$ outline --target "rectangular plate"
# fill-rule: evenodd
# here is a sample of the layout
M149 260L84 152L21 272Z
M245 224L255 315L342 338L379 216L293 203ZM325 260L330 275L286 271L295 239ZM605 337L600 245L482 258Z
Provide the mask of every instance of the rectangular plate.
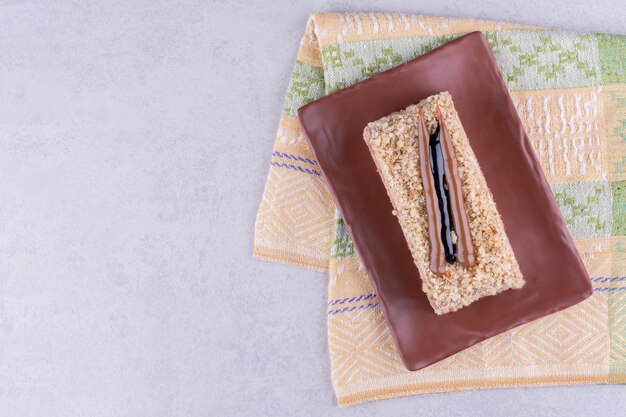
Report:
M371 280L403 362L409 370L421 369L483 340L512 328L563 309L584 300L592 294L591 283L522 125L487 42L479 31L461 37L411 61L311 103L298 110L299 120ZM421 288L421 280L383 184L362 136L366 124L442 91L449 91L502 218L511 244L526 282L524 289L507 291L498 295L484 298L456 312L440 316L435 314Z

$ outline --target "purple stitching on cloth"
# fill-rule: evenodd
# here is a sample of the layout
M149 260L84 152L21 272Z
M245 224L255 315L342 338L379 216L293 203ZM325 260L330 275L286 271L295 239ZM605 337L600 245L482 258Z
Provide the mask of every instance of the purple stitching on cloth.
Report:
M370 299L375 297L376 295L373 293L369 294L365 294L349 298L339 299L332 300L328 302L328 306L353 302Z
M613 282L626 281L626 276L622 276L622 277L600 278L591 278L591 281L594 282Z
M296 155L278 152L279 151L275 151L271 153L273 154L272 155L280 157L287 158L303 162L306 162L310 164L317 165L317 161L310 159L301 157Z
M322 176L320 175L322 174L317 171L302 167L289 164L279 163L280 162L271 161L271 165L277 166L278 167L290 169L299 171L305 173L311 174L317 176Z
M333 310L329 310L327 314L331 315L358 310L369 308L375 308L380 306L380 304L378 303L370 303L372 304L368 304L360 306L349 307L341 309Z
M336 305L372 299L377 296L373 293L369 294L364 294L352 297L332 300L328 302L328 306L332 306ZM369 308L375 308L381 305L378 303L371 303L365 305L342 308L328 311L329 315L344 313ZM591 280L595 282L607 282L626 281L626 277L617 277L615 278L592 278ZM594 288L594 291L602 292L605 291L626 291L626 286L622 287L604 287Z

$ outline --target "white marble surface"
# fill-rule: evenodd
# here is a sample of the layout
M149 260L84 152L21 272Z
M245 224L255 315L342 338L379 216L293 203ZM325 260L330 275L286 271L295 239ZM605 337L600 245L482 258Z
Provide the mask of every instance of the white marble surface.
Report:
M379 402L342 410L337 408L330 383L325 324L326 276L318 273L251 259L253 224L268 167L272 143L297 46L309 13L316 11L382 10L498 19L581 30L626 33L623 0L569 1L539 0L425 0L384 4L374 1L235 1L231 2L169 1L0 1L0 416L134 416L401 416L405 415L490 416L581 416L593 412L604 417L625 415L626 386L596 386L498 390L427 396Z

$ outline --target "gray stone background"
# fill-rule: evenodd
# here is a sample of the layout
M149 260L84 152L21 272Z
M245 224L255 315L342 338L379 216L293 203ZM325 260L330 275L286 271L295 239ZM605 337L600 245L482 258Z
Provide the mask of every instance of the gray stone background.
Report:
M377 402L342 410L336 407L330 380L325 326L326 278L323 274L251 259L253 225L270 159L271 148L297 46L309 14L315 11L389 11L496 19L586 31L626 33L626 17L623 0L513 0L431 0L384 3L373 1L152 1L0 1L0 417L45 416L418 416L583 416L591 413L605 417L626 415L626 386L589 386L496 390L434 395Z

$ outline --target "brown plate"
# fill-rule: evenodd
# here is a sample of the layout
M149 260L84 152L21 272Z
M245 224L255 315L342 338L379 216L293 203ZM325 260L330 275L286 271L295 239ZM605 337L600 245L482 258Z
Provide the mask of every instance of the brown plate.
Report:
M439 48L397 67L302 107L298 112L300 121L373 285L404 364L410 371L423 368L490 337L520 325L566 308L592 295L591 283L538 162L484 36L478 31L452 41ZM524 289L508 291L482 299L456 312L440 316L435 314L422 290L419 275L397 219L392 214L392 206L362 135L366 124L441 91L449 91L502 218L511 244L526 282Z

